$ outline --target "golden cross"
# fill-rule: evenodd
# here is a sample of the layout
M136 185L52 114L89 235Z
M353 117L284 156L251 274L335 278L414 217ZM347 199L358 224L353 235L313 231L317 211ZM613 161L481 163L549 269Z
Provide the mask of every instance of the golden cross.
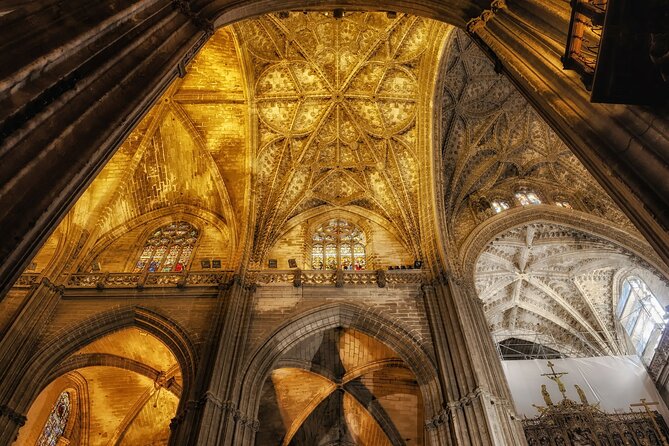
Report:
M554 381L558 386L558 388L562 395L563 399L567 399L566 394L566 389L564 384L560 378L569 372L555 372L554 368L554 364L549 360L547 364L550 369L552 373L543 374L540 376L545 376Z
M647 402L645 398L641 398L640 403L630 404L630 407L644 407L645 410L662 442L663 446L669 446L669 445L663 432L661 431L659 426L656 421L655 417L650 410L650 406L656 406L660 404L654 401Z

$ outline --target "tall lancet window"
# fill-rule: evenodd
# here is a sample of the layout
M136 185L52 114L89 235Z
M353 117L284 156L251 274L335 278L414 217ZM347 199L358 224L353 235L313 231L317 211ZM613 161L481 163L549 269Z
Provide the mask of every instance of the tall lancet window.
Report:
M152 272L168 272L173 271L178 272L186 269L189 265L193 251L199 235L199 231L189 223L182 221L169 224L158 229L151 234L146 242L134 269L135 272L145 271Z
M364 232L354 225L345 220L339 219L332 219L317 228L312 237L312 269L330 269L363 270L366 266L366 240Z
M66 391L61 393L57 401L52 409L40 436L37 441L36 446L55 446L62 435L64 434L70 413L70 394Z
M616 313L620 322L629 336L631 341L635 348L637 353L645 363L649 363L656 349L665 326L664 316L665 312L662 306L646 284L640 278L632 276L624 280Z

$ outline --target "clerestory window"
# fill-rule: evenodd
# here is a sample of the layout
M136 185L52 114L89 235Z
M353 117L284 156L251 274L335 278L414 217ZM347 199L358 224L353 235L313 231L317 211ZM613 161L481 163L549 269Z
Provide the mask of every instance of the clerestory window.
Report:
M649 363L656 349L665 325L664 317L665 311L661 304L645 283L640 278L632 276L624 280L616 313L620 322L627 333L638 355L645 363Z
M510 207L509 203L503 200L494 200L491 202L491 206L495 213L500 213L505 210L509 209Z
M366 240L364 232L354 225L345 220L339 219L332 219L317 228L312 237L312 269L335 269L339 268L347 270L362 270L366 268Z
M541 204L542 203L540 199L535 192L529 191L519 191L515 193L515 197L522 206Z
M134 272L146 271L151 272L168 272L172 271L177 272L184 270L189 266L192 254L199 235L199 231L189 223L182 221L169 224L158 229L151 234L145 243L144 247L135 266Z

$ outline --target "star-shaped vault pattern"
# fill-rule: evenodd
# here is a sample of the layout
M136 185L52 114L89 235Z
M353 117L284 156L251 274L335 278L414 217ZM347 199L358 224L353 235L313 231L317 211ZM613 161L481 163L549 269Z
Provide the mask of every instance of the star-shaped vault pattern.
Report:
M418 247L418 203L417 110L420 105L420 66L425 49L431 44L430 33L435 24L425 19L402 15L390 19L385 13L347 13L341 20L324 13L290 13L281 15L268 15L236 26L238 38L249 63L257 121L256 234L255 260L259 260L280 234L281 229L287 220L313 208L355 206L383 217L405 237L405 245Z

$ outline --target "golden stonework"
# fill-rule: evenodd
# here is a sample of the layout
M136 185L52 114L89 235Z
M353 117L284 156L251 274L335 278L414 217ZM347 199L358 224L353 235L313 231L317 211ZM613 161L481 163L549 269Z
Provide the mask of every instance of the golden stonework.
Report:
M240 44L250 66L249 73L255 107L258 145L256 157L257 185L256 255L261 255L279 234L284 222L308 210L323 207L355 206L389 221L400 234L418 234L419 166L417 148L417 111L421 104L421 92L431 90L431 85L422 86L419 81L424 53L434 42L430 39L431 32L442 27L429 20L400 14L393 18L384 13L355 13L337 19L326 13L270 15L235 25Z

